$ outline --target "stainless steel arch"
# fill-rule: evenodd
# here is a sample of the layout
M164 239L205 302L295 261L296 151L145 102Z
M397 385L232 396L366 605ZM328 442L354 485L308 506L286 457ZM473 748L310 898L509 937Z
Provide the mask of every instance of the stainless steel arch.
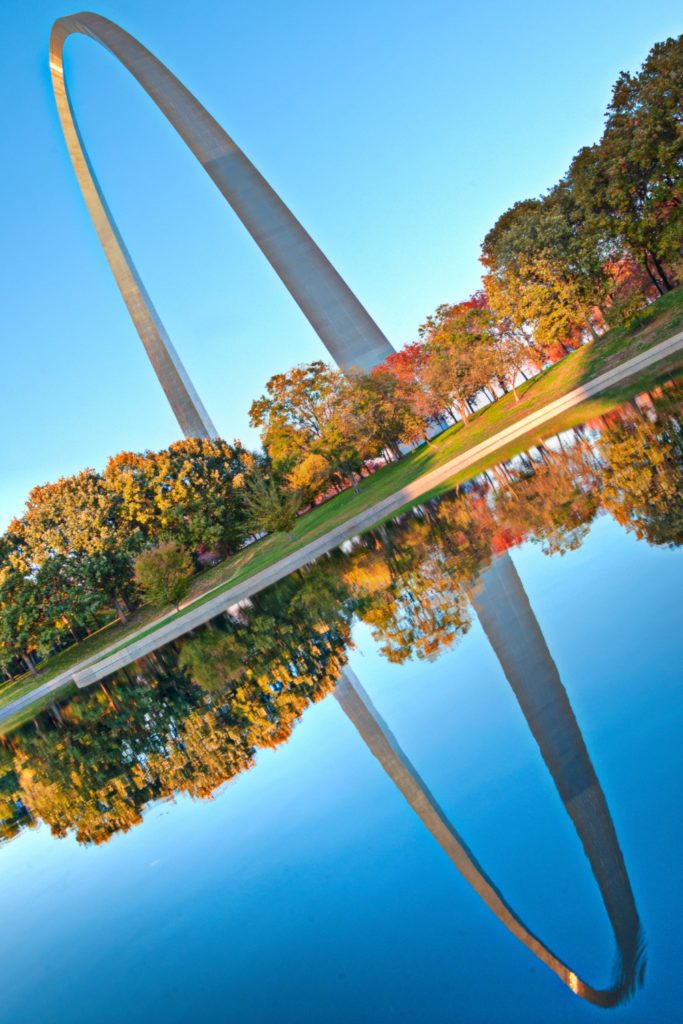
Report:
M98 183L79 132L64 76L63 49L67 37L77 32L90 37L110 51L140 83L200 162L270 262L339 366L370 369L393 351L393 347L326 257L244 153L182 83L138 41L111 21L94 13L84 12L56 20L50 36L50 70L60 120L78 182L115 279L155 371L186 436L215 436L215 430L175 351L128 252Z

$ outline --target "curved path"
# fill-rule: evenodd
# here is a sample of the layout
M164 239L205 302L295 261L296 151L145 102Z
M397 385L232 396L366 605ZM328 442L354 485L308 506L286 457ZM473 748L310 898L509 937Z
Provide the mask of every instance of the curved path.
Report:
M56 20L50 36L50 72L60 120L76 176L101 243L131 317L167 397L186 436L213 437L217 434L160 320L115 223L91 165L77 125L64 74L63 49L66 39L75 32L88 36L111 52L142 86L199 161L265 255L339 366L369 369L395 351L382 332L314 241L238 146L190 92L149 50L116 24L96 14L85 12Z
M577 388L426 474L265 569L229 588L217 587L215 596L205 595L191 603L183 613L169 622L166 615L160 619L158 627L146 627L137 639L134 633L129 642L122 641L66 670L0 710L0 723L39 699L54 692L73 680L80 687L89 686L195 628L255 593L274 583L338 546L346 540L423 496L455 475L575 406L683 349L682 331Z

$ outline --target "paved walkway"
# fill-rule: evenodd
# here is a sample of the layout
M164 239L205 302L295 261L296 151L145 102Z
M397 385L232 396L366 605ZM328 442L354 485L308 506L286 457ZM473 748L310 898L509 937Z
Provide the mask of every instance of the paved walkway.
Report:
M365 530L410 502L415 501L456 474L582 402L621 382L683 348L683 330L675 335L575 389L431 471L267 568L196 606L196 601L176 619L130 642L120 651L116 645L81 662L38 687L0 710L0 722L44 696L72 681L80 687L87 687L210 620L238 603L336 548L344 541Z

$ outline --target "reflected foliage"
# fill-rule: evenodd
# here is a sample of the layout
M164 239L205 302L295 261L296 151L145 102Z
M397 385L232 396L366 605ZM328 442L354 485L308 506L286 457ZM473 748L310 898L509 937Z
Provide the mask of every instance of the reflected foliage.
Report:
M602 436L600 447L605 463L602 498L604 506L620 524L651 544L673 546L683 543L683 437L680 418L672 409L653 409L652 418L618 418Z

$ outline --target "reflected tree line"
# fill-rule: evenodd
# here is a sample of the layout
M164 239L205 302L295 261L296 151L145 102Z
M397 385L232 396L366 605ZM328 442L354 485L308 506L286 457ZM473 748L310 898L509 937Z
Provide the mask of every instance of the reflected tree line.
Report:
M476 583L498 555L525 541L537 543L551 556L578 548L596 517L605 510L627 530L651 544L673 546L683 539L683 429L680 413L680 388L670 387L653 395L646 394L597 422L546 440L445 496L423 504L261 593L218 619L88 691L54 705L47 712L3 739L0 748L0 837L6 840L43 820L56 836L75 835L80 843L100 843L140 822L148 804L184 792L195 798L209 798L219 786L251 767L258 751L285 742L307 706L332 692L344 671L355 619L367 623L383 655L393 662L437 657L469 630Z

